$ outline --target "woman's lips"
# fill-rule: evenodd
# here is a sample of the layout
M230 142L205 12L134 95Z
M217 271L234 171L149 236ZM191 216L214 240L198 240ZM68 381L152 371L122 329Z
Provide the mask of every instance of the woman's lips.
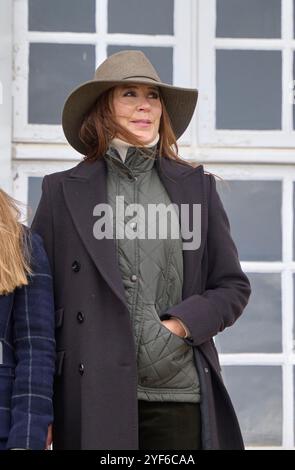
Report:
M136 125L136 126L143 127L148 127L152 124L150 123L152 122L143 120L139 120L137 121L132 121L130 122Z

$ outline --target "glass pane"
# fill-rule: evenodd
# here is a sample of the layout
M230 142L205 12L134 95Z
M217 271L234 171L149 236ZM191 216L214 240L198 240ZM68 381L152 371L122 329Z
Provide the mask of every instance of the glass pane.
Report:
M29 177L28 180L28 225L30 226L32 222L41 197L42 187L42 182L43 178L41 177Z
M29 30L34 31L47 31L76 32L95 32L95 0L72 0L29 0Z
M173 19L174 15L174 0L148 0L150 1L142 0L108 0L108 33L115 33L143 34L174 35Z
M44 124L60 124L62 109L65 100L70 91L81 83L93 78L95 67L95 46L87 45L57 44L41 44L35 43L30 45L29 70L29 110L28 119L29 123Z
M282 64L281 63L281 51L239 50L216 50L216 129L262 130L281 129Z
M225 383L228 389L241 426L243 437L247 446L278 446L282 444L282 374L281 367L277 366L225 366L222 370Z
M246 38L281 38L281 0L217 0L217 13L216 36L219 37Z
M157 71L162 81L171 84L173 83L173 48L167 47L141 47L127 46L108 46L107 51L108 56L113 54L122 50L142 50L151 62Z
M239 251L240 258L244 261L279 261L282 257L282 238L281 219L282 197L282 185L280 181L242 180L223 181L217 182L217 187L230 221L231 227L231 232Z
M234 325L220 333L215 338L215 343L220 353L277 353L282 352L282 341L281 337L282 333L281 294L281 274L247 273L252 287L252 292L249 303L241 316Z

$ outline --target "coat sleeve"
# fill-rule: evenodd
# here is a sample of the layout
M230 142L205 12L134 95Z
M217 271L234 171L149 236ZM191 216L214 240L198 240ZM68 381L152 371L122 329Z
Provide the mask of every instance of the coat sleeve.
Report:
M35 233L31 235L31 263L32 273L29 277L29 284L16 289L14 294L13 317L13 334L16 360L15 375L12 391L11 414L11 427L6 445L7 449L17 448L32 449L36 450L45 448L48 427L53 421L53 409L52 402L54 373L55 369L54 308L52 278L47 257L43 245L41 237Z
M251 291L250 283L246 275L241 268L236 247L230 233L230 226L228 218L216 189L216 183L213 175L205 175L209 182L208 197L208 228L207 237L208 271L205 291L200 295L193 295L167 310L161 317L162 320L175 316L181 319L190 331L191 343L197 346L209 340L227 327L231 326L241 314L247 304Z

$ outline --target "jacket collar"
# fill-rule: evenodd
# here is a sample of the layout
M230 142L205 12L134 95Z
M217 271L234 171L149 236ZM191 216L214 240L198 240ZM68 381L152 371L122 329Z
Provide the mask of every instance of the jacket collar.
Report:
M138 148L130 146L127 151L125 161L122 161L121 157L119 153L116 148L110 146L105 156L104 157L109 170L115 172L130 173L134 175L147 172L153 168L156 157L157 149L157 145L149 148Z
M196 168L191 167L177 163L169 158L164 156L156 156L155 161L155 165L159 173L160 177L173 179L175 184L183 182L184 178L195 175L204 171L203 165L200 165ZM69 175L69 178L74 178L88 180L97 178L97 173L101 173L106 174L107 170L105 158L101 158L92 162L87 161L83 161L73 168ZM133 147L130 147L130 154L131 154Z

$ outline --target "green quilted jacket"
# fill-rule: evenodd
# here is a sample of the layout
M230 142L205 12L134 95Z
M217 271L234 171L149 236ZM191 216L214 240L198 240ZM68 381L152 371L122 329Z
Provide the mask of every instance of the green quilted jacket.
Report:
M172 235L173 223L178 225L174 229L179 230L179 221L175 211L169 222L166 238L161 237L158 224L155 218L148 217L148 205L160 204L171 205L171 200L158 175L154 162L156 157L157 145L141 149L129 146L124 163L115 147L110 146L105 156L108 171L107 182L108 203L112 208L114 233L118 263L121 273L134 334L137 356L138 376L137 399L157 401L200 402L199 380L194 362L192 346L164 326L159 317L160 314L182 300L183 267L181 234L176 238ZM148 238L148 232L153 227L155 231L156 238ZM120 204L123 209L123 218L116 213ZM133 211L131 204L139 204L142 209ZM128 236L122 236L124 230L128 232ZM116 237L117 230L121 235Z

